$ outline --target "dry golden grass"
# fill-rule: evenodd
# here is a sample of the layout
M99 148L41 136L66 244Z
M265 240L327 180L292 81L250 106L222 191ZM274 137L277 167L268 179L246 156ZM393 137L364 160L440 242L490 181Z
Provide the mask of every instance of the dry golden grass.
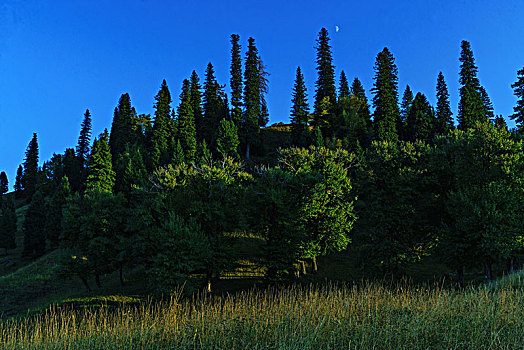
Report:
M393 287L378 283L368 283L358 289L340 285L293 287L279 289L253 290L221 298L201 296L180 300L175 295L170 301L162 303L144 303L137 306L126 306L113 310L106 307L78 310L52 308L42 315L20 320L3 321L0 325L0 348L7 349L237 349L434 349L524 349L524 295L522 286L509 283L495 288L480 287L459 291L446 290L438 287L418 288L406 285Z

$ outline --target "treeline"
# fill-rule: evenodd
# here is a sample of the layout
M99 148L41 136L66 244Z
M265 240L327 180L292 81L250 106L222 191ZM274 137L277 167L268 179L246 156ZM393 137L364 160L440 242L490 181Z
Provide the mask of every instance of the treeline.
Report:
M188 281L190 276L201 276L210 291L213 281L233 268L240 255L234 248L238 237L254 234L266 243L257 256L269 282L284 281L317 270L317 257L351 248L360 266L368 275L401 274L407 265L436 254L457 272L458 285L462 286L464 269L483 266L487 280L492 279L492 264L506 262L509 270L518 268L518 258L524 251L522 165L522 124L524 120L524 69L518 72L518 81L512 85L519 100L514 112L517 128L509 132L502 116L495 116L489 96L479 80L470 44L463 40L460 61L460 99L456 130L453 121L446 82L442 73L437 76L435 109L421 92L414 94L408 85L399 104L397 69L392 53L386 47L376 57L371 107L358 77L350 84L343 70L337 87L328 31L321 29L317 41L317 72L312 113L310 109L304 76L298 66L290 109L290 138L277 153L269 152L260 131L267 124L269 114L265 98L268 88L268 74L252 37L242 60L239 35L231 35L230 100L215 77L212 63L208 64L202 86L195 70L183 83L176 108L165 80L155 98L154 116L136 113L128 93L120 96L111 127L91 142L91 114L86 110L77 145L38 166L38 141L34 133L16 177L14 196L29 203L23 227L24 239L23 256L34 259L58 247L63 253L62 264L66 273L78 276L89 290L92 277L100 287L102 275L119 271L122 284L126 269L142 265L156 288L166 290ZM13 250L17 216L12 199L4 199L0 219L0 247ZM3 193L7 191L7 177L2 172L0 184Z

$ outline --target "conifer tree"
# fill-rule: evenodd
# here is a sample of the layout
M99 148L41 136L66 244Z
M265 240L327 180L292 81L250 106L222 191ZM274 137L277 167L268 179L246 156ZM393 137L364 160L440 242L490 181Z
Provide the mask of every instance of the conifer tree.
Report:
M408 110L405 125L405 137L407 141L413 142L417 140L421 140L427 143L432 140L433 136L435 120L433 108L430 105L425 95L419 92L416 96Z
M373 105L375 109L373 122L376 140L394 142L398 141L397 121L399 120L398 97L398 70L394 62L394 57L386 46L378 55L374 67L375 72L374 79L374 85L372 89L373 97Z
M267 77L271 74L267 73L266 67L263 63L261 58L259 56L259 65L258 63L259 70L258 75L259 73L259 88L260 108L260 112L259 116L258 121L259 126L262 127L266 126L269 120L269 113L267 103L265 96L268 92L269 88L269 82Z
M191 105L193 112L193 116L195 127L195 136L197 140L202 140L202 126L203 120L202 99L201 86L199 82L199 78L196 72L197 71L193 71L190 78L190 95Z
M294 145L305 146L307 142L309 133L309 128L308 124L309 118L309 108L307 90L300 67L297 66L295 82L292 95L292 106L290 111L291 119L291 125L292 141Z
M236 126L233 121L222 119L219 125L217 139L217 150L224 158L227 157L237 160L240 158L238 152L239 141L238 136L238 132Z
M23 190L24 189L22 180L23 176L23 169L22 165L19 165L18 169L16 174L14 187L15 195L19 199L21 195Z
M241 126L242 122L242 109L243 103L242 99L243 93L242 66L241 51L241 47L239 43L240 38L238 34L231 34L231 42L232 46L231 51L230 82L231 94L231 103L232 107L231 112L231 117L238 130Z
M8 192L8 179L6 174L3 170L0 174L0 196L5 193Z
M27 148L23 165L24 165L24 169L23 173L22 182L24 189L24 194L29 202L35 192L38 178L38 169L39 151L38 147L37 134L33 132L33 136Z
M107 129L106 134L102 134L98 140L95 137L92 150L88 169L87 186L87 191L104 192L111 193L115 182L115 174L112 168L112 159L107 139Z
M469 41L463 40L461 46L459 81L461 85L459 92L460 94L460 98L458 110L458 128L464 130L474 127L477 122L484 122L486 119L486 112L484 102L481 93L481 87L477 75L478 69L475 62Z
M509 117L514 120L515 120L517 132L522 135L524 130L524 68L517 71L517 81L510 86L514 89L514 94L517 98L517 106L513 107L514 113Z
M328 35L328 31L324 28L322 28L319 33L316 46L317 54L316 62L317 66L316 68L318 76L315 85L314 118L314 125L320 127L325 137L328 129L329 129L331 120L333 116L336 105L335 75L331 47L329 43L330 39Z
M484 110L485 116L487 119L492 120L495 118L493 105L490 98L485 89L483 86L480 86L479 89L483 106Z
M86 109L81 127L80 135L78 139L78 143L76 147L76 156L81 160L82 166L86 167L89 156L90 149L91 131L92 131L91 126L91 115L89 109Z
M24 239L24 244L22 256L26 257L35 258L42 256L45 251L45 233L44 233L46 218L46 207L44 199L41 192L37 191L34 195L27 211L23 225Z
M181 144L180 140L177 140L177 142L174 151L171 163L175 164L176 165L180 164L185 163L185 160L184 151Z
M402 137L405 137L404 132L404 128L409 110L413 102L413 93L409 86L410 85L406 85L401 104L400 111L400 117L397 123L397 131L399 135L402 135Z
M359 115L361 119L365 120L368 128L371 129L372 125L371 120L371 115L368 100L366 96L364 87L358 78L355 78L352 84L351 89L351 94L355 96L363 102L359 111ZM368 130L371 131L373 130Z
M435 132L440 135L446 134L454 128L451 109L450 107L449 96L447 85L444 79L442 72L439 72L437 80L436 91L437 102L436 113L436 119Z
M51 249L57 248L62 230L62 212L66 204L67 199L71 193L68 177L64 176L61 181L60 186L52 198L48 207L44 230L45 236Z
M132 145L126 144L126 148L117 161L118 166L122 171L122 175L119 179L118 176L115 181L115 189L126 194L130 193L134 186L141 186L145 184L147 180L147 172L141 152L141 148L137 145Z
M189 163L194 161L195 159L197 143L196 138L195 125L190 88L190 83L186 78L183 82L182 91L180 97L180 104L177 110L178 114L177 127L177 135L184 152L185 160Z
M170 92L166 82L164 79L158 93L155 97L156 104L154 104L155 112L155 116L150 138L150 170L156 169L159 166L167 164L170 159L169 151L170 147L173 125L171 117L171 108L170 103L172 102Z
M124 151L126 143L130 143L134 142L135 132L135 121L137 117L135 109L131 105L130 95L126 93L121 95L118 105L114 110L114 114L109 141L111 152L113 159L116 159L118 155Z
M246 158L250 160L250 149L252 145L256 143L259 132L259 118L261 114L261 89L260 84L261 82L258 50L255 45L255 41L251 36L248 40L248 50L246 53L244 79L244 106L245 104L243 129L241 133L245 142L246 152Z
M349 84L345 73L342 69L340 76L339 87L339 92L338 97L339 99L343 97L349 97L350 93Z
M204 114L202 132L203 140L205 140L208 145L215 145L216 131L223 112L223 106L220 97L220 85L217 83L213 65L209 62L206 69L205 75L203 99L203 106Z
M0 248L5 248L5 253L7 256L8 249L16 249L15 235L17 231L17 219L14 202L12 198L2 200L0 196Z

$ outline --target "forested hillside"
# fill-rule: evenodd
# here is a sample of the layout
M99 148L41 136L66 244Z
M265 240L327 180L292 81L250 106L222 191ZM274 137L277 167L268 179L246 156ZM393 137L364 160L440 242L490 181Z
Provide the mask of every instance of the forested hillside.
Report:
M524 164L522 143L524 116L524 68L518 71L513 88L519 102L514 108L515 128L509 131L503 116L495 114L489 96L477 76L478 72L470 42L461 42L458 115L452 116L446 79L441 72L435 78L435 107L430 104L427 96L407 86L399 99L398 71L392 51L387 47L378 53L374 64L374 83L367 91L358 78L343 72L336 78L329 33L322 27L316 40L316 70L315 91L307 91L305 78L299 66L290 96L290 123L266 127L271 118L266 99L271 79L253 37L244 43L238 34L231 35L230 81L218 82L211 61L201 76L195 71L175 88L162 81L154 99L154 115L140 114L133 106L131 96L124 92L115 106L112 124L101 135L92 135L90 111L86 109L76 146L66 149L41 162L37 134L33 134L14 182L14 192L8 193L8 176L1 172L0 246L7 254L15 250L23 266L42 258L54 269L52 277L76 280L87 291L103 287L103 276L118 276L119 284L126 285L130 271L143 271L144 291L165 293L183 286L186 292L201 290L213 293L215 284L241 267L254 269L266 284L278 284L303 279L322 270L323 256L345 259L365 278L389 276L400 277L428 259L445 264L459 289L464 286L464 271L483 269L486 281L492 281L495 265L511 272L519 267L519 259L524 253ZM328 275L351 281L346 269L337 270L332 263ZM230 97L225 92L225 84L230 84ZM4 271L14 273L18 265Z

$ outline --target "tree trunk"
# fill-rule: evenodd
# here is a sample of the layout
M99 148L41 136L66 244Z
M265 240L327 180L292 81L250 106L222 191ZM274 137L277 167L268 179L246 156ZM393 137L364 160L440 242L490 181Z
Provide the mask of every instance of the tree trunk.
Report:
M101 288L100 277L100 273L97 272L95 275L95 282L97 287L100 288Z
M464 275L463 266L460 266L457 270L457 287L458 289L462 289L464 286Z
M305 263L305 261L303 261L301 262L302 268L302 274L305 275L307 274Z
M317 264L317 261L315 255L312 259L313 265L313 272L315 275L318 271Z
M212 291L212 274L210 270L208 268L208 271L206 273L206 281L207 279L206 291L207 293L211 293Z
M485 262L484 265L484 269L486 284L489 284L492 280L492 268L491 263Z
M88 283L86 278L82 276L79 276L82 282L86 288L88 292L91 292L91 289Z
M507 272L508 274L512 274L514 271L514 259L512 258L510 258L506 260L506 266Z
M246 146L246 159L249 160L250 160L250 146L249 141Z
M119 273L120 285L123 286L125 285L123 277L123 265L122 263L120 264Z

